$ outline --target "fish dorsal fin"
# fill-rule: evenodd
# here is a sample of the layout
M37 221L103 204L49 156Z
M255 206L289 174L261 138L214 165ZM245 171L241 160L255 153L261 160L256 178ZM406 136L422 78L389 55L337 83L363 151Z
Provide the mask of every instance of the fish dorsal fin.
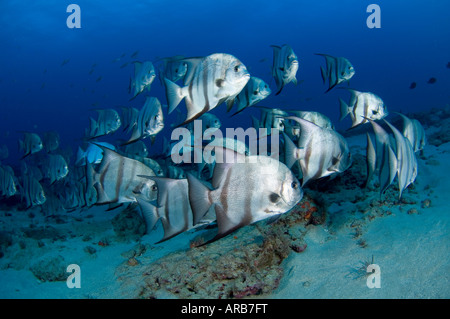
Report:
M319 130L323 129L311 122L298 117L292 116L288 116L290 117L284 117L284 119L293 120L299 124L300 124L301 128L301 133L299 141L299 145L305 145L306 141L318 130Z
M275 67L275 65L277 62L281 51L281 47L276 45L271 45L270 47L274 48L273 49L273 59L274 63L273 67ZM275 72L275 69L273 69L273 72Z
M135 77L138 75L142 68L143 63L139 61L133 61L135 62L131 62L133 63L135 67L135 71L134 73Z
M395 140L396 141L397 157L402 154L398 154L404 149L405 143L406 138L391 124L388 121L384 120L383 120L390 128L394 134Z
M405 128L411 125L413 125L413 124L412 120L403 114L398 112L393 112L395 113L402 117L403 121L403 130L405 130Z
M98 170L99 173L103 172L109 165L111 161L112 161L123 156L116 152L95 142L90 142L100 148L103 152L103 157Z
M379 125L374 121L368 118L365 118L369 120L372 125L373 129L374 130L377 144L377 151L379 151L379 147L384 144L389 144L389 136L387 132Z
M187 71L184 80L184 85L186 86L190 84L195 73L196 68L201 64L204 59L204 57L192 57L190 58L186 58L181 60L187 64Z

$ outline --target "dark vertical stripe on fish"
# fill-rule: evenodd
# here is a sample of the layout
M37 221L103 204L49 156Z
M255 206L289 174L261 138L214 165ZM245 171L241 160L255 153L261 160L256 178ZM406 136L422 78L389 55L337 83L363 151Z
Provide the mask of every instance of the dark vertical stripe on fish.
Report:
M205 101L205 104L204 109L209 111L210 107L208 95L208 83L209 85L208 76L208 68L203 68L203 93Z
M115 197L113 201L113 202L117 202L119 198L120 188L123 180L124 166L124 160L121 156L119 159L119 165L117 174L117 178L115 188Z
M367 122L367 114L369 106L367 98L364 98L364 114L363 121L360 123L363 124Z
M108 163L106 163L104 167L103 166L103 170L100 172L99 181L99 182L103 189L104 185L104 181L106 176L106 172L107 173L110 163L109 161Z
M250 103L249 95L250 87L251 86L247 86L244 93L245 95L245 106L248 106Z
M251 223L252 219L252 203L253 195L256 190L253 189L254 183L249 183L245 189L245 191L247 195L245 199L244 215L242 220L241 221L241 225L243 226ZM259 165L257 164L252 164L255 165Z
M312 138L310 138L305 146L304 146L306 149L304 163L303 174L307 175L309 163L310 162L310 158L312 154Z
M227 203L228 196L228 192L231 174L232 173L232 169L228 169L222 189L220 196L220 202L225 213L226 214L228 214L228 201Z
M322 152L320 154L319 161L319 165L318 169L314 175L310 179L314 180L320 178L324 169L326 153Z

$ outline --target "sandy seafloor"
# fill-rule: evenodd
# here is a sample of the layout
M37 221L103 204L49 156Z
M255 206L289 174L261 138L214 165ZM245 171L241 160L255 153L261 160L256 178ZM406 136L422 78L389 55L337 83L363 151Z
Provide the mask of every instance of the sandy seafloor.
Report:
M450 142L439 146L427 145L422 156L418 155L419 173L414 186L405 191L403 205L395 204L395 200L378 207L379 191L375 186L366 191L356 187L336 188L332 195L322 194L327 200L325 223L315 225L295 225L284 233L301 234L301 246L307 248L298 253L290 249L273 267L274 257L270 257L267 265L255 272L238 263L226 269L220 279L212 266L205 266L208 261L223 263L223 259L218 259L218 252L226 254L226 259L231 261L240 250L244 242L249 243L265 234L260 228L273 226L250 225L204 248L190 248L190 241L199 233L191 231L159 244L152 244L162 237L161 228L137 240L118 239L110 221L122 210L106 212L105 207L97 206L82 212L58 213L60 217L44 218L37 208L30 217L30 211L2 211L0 217L0 230L13 236L0 261L0 298L219 298L231 297L214 293L226 286L241 275L235 272L251 271L255 279L238 279L249 282L256 280L257 284L240 285L233 283L234 297L261 298L450 298L450 252L449 248L450 184L448 172L450 160ZM179 286L191 286L185 291L166 287L162 279L151 279L158 284L144 291L145 280L149 275L166 276L171 272L183 278ZM359 269L366 262L373 262L380 267L381 288L367 288L365 268ZM64 279L69 275L63 268L70 264L78 264L81 269L81 288L68 288ZM347 138L354 158L365 156L366 137L362 134ZM52 231L48 236L25 235L24 228L30 229L31 224L34 229L45 226ZM192 272L198 271L203 279L190 280L196 274L186 274L182 264L196 261L194 265L189 266ZM50 272L39 280L34 269L45 268ZM259 289L251 289L270 279L274 285ZM396 188L392 185L386 196L398 197ZM214 287L214 277L220 284L209 293L204 285ZM165 262L159 259L175 252L175 258ZM365 171L356 178L358 184L364 183ZM317 191L304 190L313 198ZM270 236L262 249L270 247ZM267 274L259 270L271 269ZM430 127L427 133L437 128ZM237 289L244 293L238 295ZM102 241L108 245L99 245Z

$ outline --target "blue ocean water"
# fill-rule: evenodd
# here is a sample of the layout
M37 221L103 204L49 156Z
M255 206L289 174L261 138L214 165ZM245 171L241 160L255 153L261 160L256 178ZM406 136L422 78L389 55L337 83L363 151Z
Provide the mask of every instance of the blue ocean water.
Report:
M446 16L450 5L444 1L377 1L381 11L381 28L368 28L366 21L371 13L366 11L370 1L226 1L144 1L132 2L123 0L103 1L4 1L0 2L1 20L0 40L2 45L0 64L1 141L9 146L11 162L17 159L17 140L22 137L21 131L42 132L55 129L61 135L61 143L72 146L74 151L89 124L89 116L96 117L92 109L117 107L123 105L139 108L144 104L144 94L129 103L128 83L133 71L132 65L120 69L121 64L134 60L129 55L139 50L135 60L150 60L177 55L192 56L204 56L218 52L233 54L248 67L250 74L262 78L275 90L275 82L271 76L272 52L270 45L289 44L299 57L298 85L288 84L279 96L272 95L260 104L265 106L319 111L331 118L337 128L348 127L349 119L339 122L338 96L347 99L348 94L339 89L323 94L326 88L322 83L319 67L325 64L324 59L313 53L324 53L348 58L355 66L356 74L350 81L350 87L363 91L371 91L382 97L390 111L414 112L442 106L449 101L450 70L445 66L449 62L450 36L450 23ZM226 126L251 126L250 115L259 111L250 109L231 120L223 105L214 110ZM66 21L69 14L65 11L70 3L78 4L81 10L81 28L68 28ZM148 95L158 97L162 103L166 103L165 92L157 79ZM426 82L433 76L438 81L431 85ZM409 89L411 82L417 82L417 89ZM168 135L170 130L167 125L162 134ZM95 62L95 72L88 74ZM123 55L119 62L111 62Z

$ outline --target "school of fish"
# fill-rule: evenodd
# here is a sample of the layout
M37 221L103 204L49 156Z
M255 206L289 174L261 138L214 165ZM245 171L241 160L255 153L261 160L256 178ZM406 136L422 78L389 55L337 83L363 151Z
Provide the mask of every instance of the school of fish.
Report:
M204 225L217 224L217 233L207 243L217 240L244 226L266 219L272 221L293 208L303 197L303 189L312 181L327 177L333 178L347 170L352 164L352 157L346 139L336 131L329 117L314 110L278 108L258 104L274 92L278 96L286 85L297 84L297 74L301 61L290 45L271 45L273 52L272 75L276 88L270 88L270 80L251 75L245 64L233 55L225 53L215 53L201 57L174 56L150 61L125 62L120 68L134 67L128 89L131 101L145 98L140 109L129 106L93 110L98 116L90 118L72 166L70 150L61 148L59 134L55 132L24 132L19 144L22 155L20 169L4 164L0 165L0 199L18 197L24 210L38 205L46 215L61 210L70 211L89 208L93 205L105 205L111 210L124 205L138 205L149 234L160 221L164 232L163 238L159 242L168 240L181 233ZM348 59L325 54L317 54L325 59L326 65L319 68L324 84L329 83L325 93L337 87L350 94L349 103L339 98L341 121L349 115L352 123L350 129L368 124L372 126L373 136L367 133L367 187L377 176L381 196L397 177L399 199L418 174L416 152L422 152L426 144L425 132L419 121L398 113L403 123L401 131L385 119L389 113L383 100L376 94L338 86L350 81L357 72ZM242 116L249 107L260 109L260 118L252 117L252 128L278 140L272 140L271 151L266 153L259 147L256 151L243 141L219 135L222 122L211 111L224 103L228 113L236 106L231 116ZM180 142L164 140L163 151L150 158L146 141L150 139L152 145L164 128L172 130L184 129L189 136ZM158 71L159 83L165 88L167 105L161 103L159 98L148 95ZM114 134L120 128L129 138L113 144L100 139ZM8 158L8 148L4 144L0 148L0 163ZM164 120L176 110L178 120L168 126ZM204 140L199 142L196 137L199 130ZM130 56L134 59L139 55L137 51ZM186 109L178 107L183 100ZM95 63L88 74L95 71ZM112 61L119 62L125 55ZM278 142L279 149L272 148Z

